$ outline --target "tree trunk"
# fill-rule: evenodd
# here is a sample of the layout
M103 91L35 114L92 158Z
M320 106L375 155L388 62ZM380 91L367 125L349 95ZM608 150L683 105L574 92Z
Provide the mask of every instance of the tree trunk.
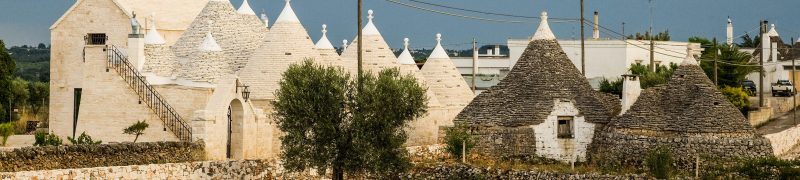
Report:
M344 180L343 176L344 174L341 168L335 165L334 164L333 171L332 179L335 180Z

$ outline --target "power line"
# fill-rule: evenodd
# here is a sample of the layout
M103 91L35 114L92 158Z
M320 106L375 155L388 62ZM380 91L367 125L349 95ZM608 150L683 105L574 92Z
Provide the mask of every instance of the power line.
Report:
M476 13L478 13L490 15L502 16L519 18L540 19L540 17L534 16L528 16L516 15L510 14L498 13L483 11L461 8L450 6L439 4L431 3L418 0L409 0L409 1L428 5L445 8L458 10ZM577 21L580 19L560 18L547 18L549 19L560 20L564 20Z
M466 15L443 11L422 7L407 3L400 2L396 0L385 0L385 1L396 4L411 8L440 14L445 15L463 18L477 20L494 22L505 23L535 23L532 21L522 21L514 20L496 19L488 18L473 16ZM558 20L562 18L548 18L550 19L554 19L554 21L549 21L554 23L571 22L575 22L575 20ZM500 13L495 13L498 14Z

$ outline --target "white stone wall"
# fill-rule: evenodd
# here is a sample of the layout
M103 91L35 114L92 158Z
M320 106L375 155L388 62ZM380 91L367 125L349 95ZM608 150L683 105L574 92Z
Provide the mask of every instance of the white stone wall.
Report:
M125 49L127 45L127 37L131 30L128 18L112 1L102 0L84 0L79 2L70 13L65 15L61 20L59 24L51 29L51 40L52 44L50 66L51 79L49 113L50 130L63 137L72 135L73 115L73 102L74 88L84 88L84 66L86 61L83 55L85 44L84 37L89 33L106 33L109 37L107 43L118 45ZM100 75L100 72L86 72L96 74Z
M232 158L237 159L274 158L269 145L273 139L271 135L273 127L271 121L264 115L264 111L258 108L249 101L245 102L244 98L241 95L241 91L237 92L235 82L237 79L232 76L228 76L227 78L218 84L205 107L201 110L195 111L194 115L192 119L193 132L196 139L201 139L205 142L206 148L207 158L217 160L225 159L227 155L228 131L228 122L227 113L228 107L234 103L238 103L242 106L241 113L241 119L235 118L231 125L233 132L231 136L231 152Z
M106 142L129 142L134 140L135 136L124 134L122 130L138 121L144 121L150 125L138 140L139 142L162 141L177 141L176 136L168 130L164 131L164 122L154 114L145 103L139 104L139 97L113 68L106 72L107 55L102 46L86 47L86 62L79 68L83 70L80 86L83 90L75 135L85 132L94 138ZM69 106L68 113L50 114L51 119L59 119L55 122L51 121L50 128L60 137L72 136L72 114L73 94L66 94L60 91L58 96L66 96L69 100ZM54 116L65 116L63 117L52 117Z
M780 157L792 149L800 140L800 126L795 126L777 133L762 135L770 141L774 155Z
M574 100L557 100L555 100L554 109L544 122L540 124L531 126L534 130L536 141L536 151L537 155L558 160L565 162L570 162L575 160L582 161L586 160L587 147L591 143L594 133L595 125L586 121L584 116L581 116L579 111L574 104ZM557 137L557 116L574 116L573 122L574 138L568 139L561 139Z
M460 112L462 108L448 107L429 107L427 116L411 121L406 129L408 137L406 144L408 146L417 146L432 145L440 143L438 140L440 136L445 136L439 134L439 127L450 127L454 126L453 121L456 115Z

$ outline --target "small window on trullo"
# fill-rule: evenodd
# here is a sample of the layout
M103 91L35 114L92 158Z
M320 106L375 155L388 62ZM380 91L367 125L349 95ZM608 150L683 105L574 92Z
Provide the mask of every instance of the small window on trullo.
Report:
M573 121L574 117L570 116L559 116L557 119L557 137L560 138L574 138L574 134L573 129L574 124Z

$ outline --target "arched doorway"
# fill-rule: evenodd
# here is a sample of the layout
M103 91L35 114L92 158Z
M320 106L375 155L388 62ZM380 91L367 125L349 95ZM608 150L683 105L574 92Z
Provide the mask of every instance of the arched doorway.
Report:
M243 107L242 103L238 99L234 99L230 104L228 108L227 117L228 121L227 132L227 138L226 157L230 159L243 159Z

